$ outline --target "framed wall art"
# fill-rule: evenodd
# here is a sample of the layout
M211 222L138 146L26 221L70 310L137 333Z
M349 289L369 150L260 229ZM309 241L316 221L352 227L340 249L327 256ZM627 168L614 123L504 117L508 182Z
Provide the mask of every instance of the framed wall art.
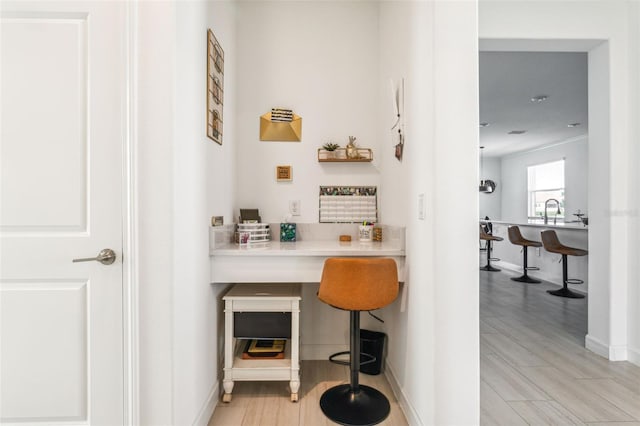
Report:
M223 127L223 110L224 88L224 52L210 28L207 32L207 120L206 133L209 138L222 145Z

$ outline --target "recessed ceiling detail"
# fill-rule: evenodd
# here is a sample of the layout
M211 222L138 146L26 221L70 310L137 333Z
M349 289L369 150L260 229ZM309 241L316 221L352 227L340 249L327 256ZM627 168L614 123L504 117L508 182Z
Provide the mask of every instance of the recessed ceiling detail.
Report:
M577 127L581 125L581 123L577 122L573 123L569 123L566 127L573 128Z
M480 131L480 144L485 146L484 157L496 157L534 149L586 136L588 131L587 52L553 52L481 51L479 57L480 123L492 123ZM515 130L527 130L523 133L510 133ZM580 123L574 127L568 127L568 124ZM516 140L514 134L520 135Z
M479 125L480 128L488 127L491 124L487 122L480 122Z
M549 98L548 97L547 95L539 95L532 97L530 100L535 103L540 103L545 101Z
M526 130L512 130L508 132L508 134L513 135L520 135L526 133Z

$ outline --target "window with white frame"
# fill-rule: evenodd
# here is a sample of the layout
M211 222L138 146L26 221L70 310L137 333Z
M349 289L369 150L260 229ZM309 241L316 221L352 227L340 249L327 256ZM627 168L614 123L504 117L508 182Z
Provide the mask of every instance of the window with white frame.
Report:
M565 198L564 160L540 164L528 167L528 218L539 218L544 216L545 212L545 202L550 199L554 199L559 202L561 213L557 215L558 207L555 202L548 203L548 216L553 217L564 218L565 214L564 207Z

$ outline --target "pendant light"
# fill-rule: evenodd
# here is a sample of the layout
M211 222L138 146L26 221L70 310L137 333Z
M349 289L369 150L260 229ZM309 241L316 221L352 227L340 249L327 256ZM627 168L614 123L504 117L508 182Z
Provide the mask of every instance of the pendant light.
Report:
M496 185L492 180L486 180L481 178L479 188L479 192L490 193L494 192ZM483 165L484 161L483 156L483 152L484 146L480 146L480 176L483 177Z

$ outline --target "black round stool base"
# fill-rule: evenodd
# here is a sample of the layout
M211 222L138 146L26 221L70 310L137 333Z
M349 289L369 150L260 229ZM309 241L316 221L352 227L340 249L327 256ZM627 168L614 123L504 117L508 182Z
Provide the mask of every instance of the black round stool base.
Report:
M519 282L534 284L541 283L541 281L530 277L527 275L522 275L524 276L516 277L512 277L511 280Z
M567 288L562 288L558 290L547 290L548 293L557 296L561 297L570 298L580 299L585 297L584 295L576 292L574 292Z
M483 267L480 267L480 270L492 272L497 272L502 270L497 268L496 268L490 265L487 265Z
M374 425L379 423L386 419L390 412L390 405L388 399L379 391L371 387L363 385L359 385L359 392L353 393L349 384L345 384L333 387L324 392L320 400L320 406L323 412L328 418L337 423L344 425L357 425L361 426Z

